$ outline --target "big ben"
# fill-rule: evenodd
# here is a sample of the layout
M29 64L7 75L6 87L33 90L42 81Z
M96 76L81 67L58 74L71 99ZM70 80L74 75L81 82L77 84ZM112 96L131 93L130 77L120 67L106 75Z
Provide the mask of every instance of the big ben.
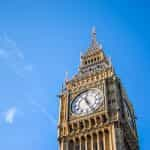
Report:
M73 78L69 80L65 80L65 86L62 90L59 96L60 100L59 118L58 127L58 135L59 149L62 150L139 150L138 139L135 115L133 107L119 78L116 74L113 66L110 59L107 58L101 45L99 45L96 39L96 31L93 27L91 35L91 43L89 47L84 54L81 55L79 69L77 74Z

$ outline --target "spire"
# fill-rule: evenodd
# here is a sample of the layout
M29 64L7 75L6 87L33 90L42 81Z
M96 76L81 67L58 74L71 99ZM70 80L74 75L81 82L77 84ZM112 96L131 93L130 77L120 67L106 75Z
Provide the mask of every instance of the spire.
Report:
M65 82L69 81L68 75L68 71L66 71L65 74Z
M92 39L91 43L91 47L92 49L99 48L99 46L96 39L96 28L93 26L91 34L91 41Z

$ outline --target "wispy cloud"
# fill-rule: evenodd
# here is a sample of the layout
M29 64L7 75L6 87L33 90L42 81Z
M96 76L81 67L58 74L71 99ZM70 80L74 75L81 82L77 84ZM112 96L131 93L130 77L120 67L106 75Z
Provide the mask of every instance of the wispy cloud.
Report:
M24 77L24 74L28 72L31 72L33 69L33 65L26 62L24 54L22 50L18 48L16 42L11 39L6 35L8 34L6 34L0 37L0 60L3 60L17 75L21 77Z
M57 123L57 121L54 116L49 113L48 112L46 109L46 108L36 101L32 101L31 104L40 112L41 112L50 123L55 124ZM35 109L34 110L35 112Z
M25 65L24 68L25 71L32 71L33 69L33 67L30 63L29 65Z
M8 56L7 52L3 49L1 47L0 50L0 57L6 59Z
M16 107L12 107L10 108L4 113L5 121L5 122L9 124L13 124L15 116L17 111Z

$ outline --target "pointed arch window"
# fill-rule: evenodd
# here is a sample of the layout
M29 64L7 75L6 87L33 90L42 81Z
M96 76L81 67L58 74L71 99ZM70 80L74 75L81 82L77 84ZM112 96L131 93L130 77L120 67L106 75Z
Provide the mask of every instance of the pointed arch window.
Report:
M73 150L74 148L74 142L75 141L71 140L70 139L69 144L68 146L69 150Z

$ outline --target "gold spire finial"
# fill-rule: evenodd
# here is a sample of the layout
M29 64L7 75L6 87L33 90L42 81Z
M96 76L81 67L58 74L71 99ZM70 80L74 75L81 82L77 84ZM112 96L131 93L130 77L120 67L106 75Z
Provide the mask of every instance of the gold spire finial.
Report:
M94 49L99 47L96 39L96 27L94 25L92 28L91 37L92 43L91 44L91 48Z
M65 80L66 82L69 81L68 72L67 70L65 73Z

